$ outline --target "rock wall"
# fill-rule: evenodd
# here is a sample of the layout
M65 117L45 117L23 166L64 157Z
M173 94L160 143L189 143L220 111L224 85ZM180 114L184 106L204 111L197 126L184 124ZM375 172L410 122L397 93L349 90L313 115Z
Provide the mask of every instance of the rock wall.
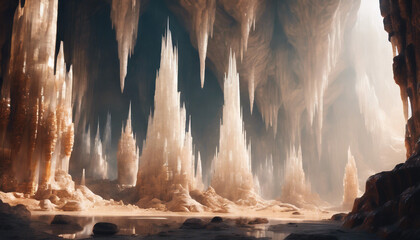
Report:
M406 138L407 158L413 154L419 152L419 147L417 143L420 136L420 105L418 92L420 87L417 80L420 76L419 67L420 61L420 54L419 50L420 42L420 11L420 2L416 1L411 1L381 0L381 13L384 18L384 29L389 33L389 40L393 46L395 56L393 66L395 82L400 86L401 92L401 96L404 106L404 116L408 119L406 127Z
M401 98L404 106L404 114L407 121L405 141L408 160L404 163L398 164L393 170L379 173L372 176L366 181L366 193L360 198L356 199L352 210L346 218L344 225L352 228L356 227L375 232L388 239L418 239L420 223L420 147L419 143L420 131L420 98L419 94L420 86L417 80L420 76L419 66L420 62L420 2L408 0L380 0L380 7L381 13L384 18L384 29L389 35L389 40L392 44L394 53L393 68L395 81L400 87Z

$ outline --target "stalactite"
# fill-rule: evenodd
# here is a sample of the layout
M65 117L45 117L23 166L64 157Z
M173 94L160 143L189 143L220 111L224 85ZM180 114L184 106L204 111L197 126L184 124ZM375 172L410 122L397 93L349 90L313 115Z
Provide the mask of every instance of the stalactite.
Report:
M103 154L108 160L109 158L109 157L111 149L111 114L108 112L106 120L106 122L103 137L102 145L103 149Z
M240 51L241 61L243 58L243 53L247 51L249 34L252 27L255 31L255 24L256 18L255 14L256 8L258 1L256 0L247 0L245 4L244 3L245 8L241 13L241 53Z
M255 70L254 66L251 70L250 76L249 78L248 87L250 103L250 111L252 115L254 103L255 89Z
M193 14L193 27L196 34L198 48L200 61L200 72L201 88L205 87L204 86L205 74L205 63L207 52L208 38L213 36L213 25L215 20L216 2L215 0L201 0L197 1L192 1L191 3L194 9Z
M279 15L280 19L284 22L284 30L288 38L290 43L296 50L300 60L300 69L295 69L296 73L301 80L302 96L310 125L313 126L316 137L318 157L319 158L321 154L321 147L324 99L324 95L329 83L330 74L335 68L341 48L344 31L341 30L345 26L347 19L347 4L341 1L331 0L322 3L315 1L310 3L311 7L307 7L307 1L288 1L287 6L293 14L292 19L283 15Z
M116 37L118 44L118 54L120 62L120 82L121 92L123 92L125 79L127 72L128 57L133 53L137 38L139 16L140 14L140 10L141 0L112 0L112 4L111 15L112 23L116 33Z

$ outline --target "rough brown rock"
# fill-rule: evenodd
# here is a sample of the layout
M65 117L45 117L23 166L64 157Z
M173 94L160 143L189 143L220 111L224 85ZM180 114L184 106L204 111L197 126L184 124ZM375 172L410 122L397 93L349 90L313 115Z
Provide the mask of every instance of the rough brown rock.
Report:
M67 211L80 211L84 210L84 208L82 204L82 203L75 201L69 201L63 206L62 210Z
M408 232L419 227L420 223L419 219L420 213L420 156L416 155L406 161L406 163L397 165L392 171L381 172L370 177L366 183L366 191L364 195L356 200L352 210L345 219L344 226L352 228L358 227L369 231L376 232L388 239L398 239Z

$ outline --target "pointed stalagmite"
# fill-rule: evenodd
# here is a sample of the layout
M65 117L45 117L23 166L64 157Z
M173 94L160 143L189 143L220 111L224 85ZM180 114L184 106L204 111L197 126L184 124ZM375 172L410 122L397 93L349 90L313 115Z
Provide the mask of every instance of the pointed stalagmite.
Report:
M256 192L254 188L253 176L251 170L251 159L250 148L246 144L246 133L244 132L240 101L239 80L239 75L237 70L235 54L230 53L229 60L229 69L224 81L224 97L223 116L220 127L220 131L219 150L213 160L212 167L212 174L211 185L219 195L233 201L246 201L254 198Z
M125 128L126 129L122 128L121 137L118 146L117 158L118 174L118 184L129 185L133 186L136 184L138 168L138 163L139 155L137 145L133 133L131 123L131 103L130 103L128 115Z
M178 54L177 49L173 47L171 34L168 22L168 28L165 35L162 39L161 56L160 67L156 77L156 87L154 101L154 113L149 116L146 139L145 139L141 156L137 183L138 193L141 198L157 198L164 202L173 200L171 204L168 203L168 208L185 209L189 208L189 211L198 211L197 207L191 208L187 203L196 202L189 198L188 191L195 189L197 184L194 172L194 164L195 158L193 153L193 149L191 131L185 132L187 122L185 106L181 107L180 100L180 92L178 92ZM177 200L183 202L178 205ZM196 177L200 176L199 172Z
M100 138L100 134L99 121L98 122L97 129L93 144L93 148L91 152L90 159L90 164L88 173L90 178L97 179L107 179L108 177L108 164L107 160L103 154L103 151L102 146L103 148L102 142Z
M197 163L196 171L195 175L196 183L196 189L200 190L204 190L204 186L202 176L202 163L201 159L200 152L198 152Z
M343 180L343 189L344 187L343 199L342 204L343 208L350 209L353 205L354 201L357 197L359 192L359 186L357 169L356 164L354 157L351 152L350 148L349 146L348 153L348 161L345 168L345 172Z

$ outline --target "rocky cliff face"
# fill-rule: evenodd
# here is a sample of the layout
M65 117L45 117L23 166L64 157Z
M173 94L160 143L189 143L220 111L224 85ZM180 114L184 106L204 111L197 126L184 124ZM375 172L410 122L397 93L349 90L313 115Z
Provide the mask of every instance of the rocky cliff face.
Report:
M408 160L404 163L397 165L392 171L382 172L371 176L366 183L366 191L364 195L355 201L353 209L345 220L345 226L352 227L358 227L377 232L388 239L418 239L420 223L420 147L419 143L420 131L420 99L419 94L420 86L418 81L420 74L420 2L407 0L402 1L394 0L380 0L381 13L384 18L384 29L389 33L389 40L393 46L394 53L393 68L395 81L400 87L400 92L404 107L404 115L407 120L405 142Z
M420 109L419 94L420 86L418 82L420 75L419 69L420 59L420 53L419 49L420 41L420 21L419 23L420 15L420 3L416 1L403 1L381 0L381 13L384 18L384 29L389 33L389 40L392 44L394 49L394 61L393 65L395 82L400 86L401 92L401 97L404 104L404 113L407 120L408 118L406 129L406 138L407 158L413 154L418 153L420 149L418 143L420 135Z

